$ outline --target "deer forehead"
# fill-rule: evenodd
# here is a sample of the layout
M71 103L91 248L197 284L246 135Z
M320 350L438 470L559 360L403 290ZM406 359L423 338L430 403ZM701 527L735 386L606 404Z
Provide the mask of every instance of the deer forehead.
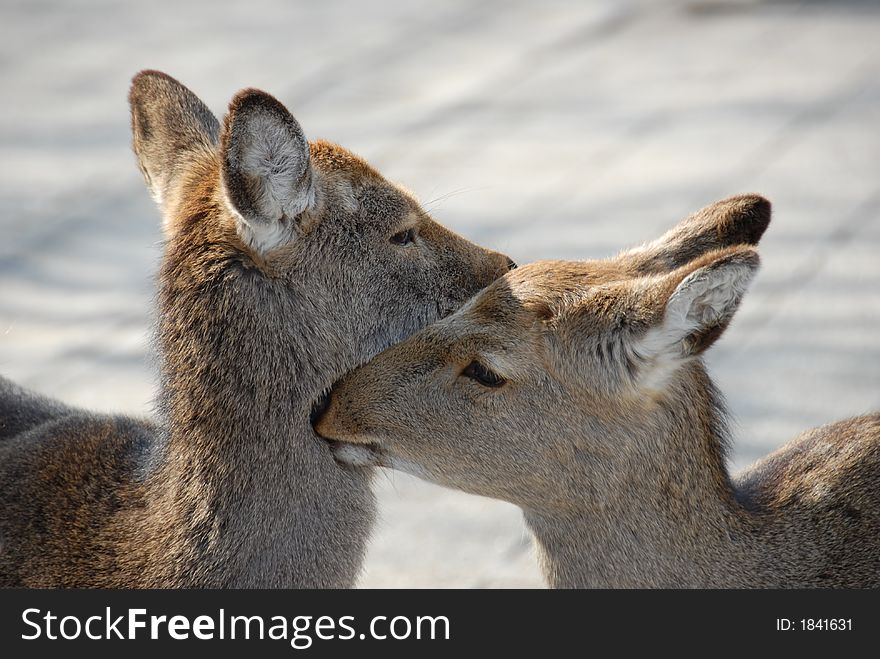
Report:
M604 318L615 318L622 307L632 302L633 292L627 282L632 279L612 261L538 261L521 267L508 273L487 288L466 306L465 314L473 321L489 325L494 322L510 329L518 327L525 331L533 330L537 324L543 329L555 330L571 311L589 309L599 322Z
M609 282L618 281L626 276L611 262L581 262L545 261L530 263L510 272L494 282L464 305L458 312L422 332L419 338L410 341L397 352L397 358L405 361L414 359L439 363L479 358L500 372L510 375L520 372L530 363L543 358L545 340L549 334L559 335L565 340L564 324L569 310L586 303L591 309L593 331L598 335L608 329L608 320L616 316L619 305L628 303L631 292L624 286L608 286Z
M350 212L364 211L374 217L383 217L396 218L416 212L418 205L412 194L401 186L386 179L366 161L361 157L334 143L321 140L310 143L310 155L315 168L324 182L325 188L333 197L333 203Z

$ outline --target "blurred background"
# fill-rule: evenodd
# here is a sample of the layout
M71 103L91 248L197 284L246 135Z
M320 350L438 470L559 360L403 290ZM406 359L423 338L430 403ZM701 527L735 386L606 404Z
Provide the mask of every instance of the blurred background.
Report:
M880 1L669 0L366 2L355 0L222 2L2 0L0 21L0 372L42 393L100 410L149 413L154 381L148 348L151 297L160 248L159 220L129 151L128 80L140 68L159 68L182 80L220 116L235 90L261 86L288 104L310 137L339 141L415 192L438 220L479 242L508 253L516 260L601 257L658 235L687 214L718 198L741 192L761 192L774 202L774 219L761 247L764 266L734 323L707 360L735 418L732 469L740 468L809 427L880 407ZM517 508L435 487L387 472L377 479L383 511L361 583L365 586L536 586L541 584Z

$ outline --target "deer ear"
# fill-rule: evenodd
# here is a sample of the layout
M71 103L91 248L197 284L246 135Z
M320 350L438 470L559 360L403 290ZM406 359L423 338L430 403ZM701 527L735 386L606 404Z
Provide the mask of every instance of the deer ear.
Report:
M158 71L147 70L139 73L133 78L129 96L134 151L146 182L153 196L164 212L169 197L178 177L194 154L200 151L214 152L219 139L219 123L207 107L188 89L173 78Z
M314 190L309 145L299 123L278 100L263 91L248 89L240 92L232 99L221 136L222 175L227 201L236 218L240 236L257 251L264 252L279 246L290 240L297 229L299 216L314 205Z
M689 216L657 240L621 254L617 259L630 274L639 275L668 273L711 251L742 244L757 245L768 226L771 218L771 203L759 195L739 195L716 202Z
M656 321L634 344L633 352L641 366L639 370L646 376L643 383L650 388L671 373L683 362L702 353L719 338L733 317L751 280L759 267L759 259L756 249L740 246L707 254L657 281L651 279L644 296L656 307L651 315Z

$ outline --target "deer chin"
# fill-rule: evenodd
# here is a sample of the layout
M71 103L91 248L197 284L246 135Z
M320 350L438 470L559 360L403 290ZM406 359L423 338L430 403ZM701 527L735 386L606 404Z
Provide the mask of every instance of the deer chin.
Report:
M383 467L406 473L428 481L432 481L427 471L417 464L407 459L393 456L383 451L379 445L374 443L362 444L355 444L324 438L329 445L334 458L338 464L348 467L364 468L371 467Z
M335 461L343 466L364 468L369 467L392 467L391 460L384 456L377 444L352 444L324 438L329 445Z

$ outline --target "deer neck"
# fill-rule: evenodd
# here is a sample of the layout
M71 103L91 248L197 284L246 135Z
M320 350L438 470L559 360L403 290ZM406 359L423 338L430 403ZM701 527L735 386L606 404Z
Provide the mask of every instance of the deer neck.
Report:
M350 587L357 575L372 514L372 503L367 476L336 467L327 447L314 435L309 421L310 405L345 367L308 317L296 317L296 305L288 289L256 275L239 277L234 283L183 286L173 261L165 263L160 280L158 334L161 374L159 405L163 439L151 455L147 485L148 509L166 525L169 548L183 572L172 579L191 585Z
M733 587L746 585L726 572L725 567L749 554L748 546L738 546L729 534L735 526L722 506L715 507L705 506L687 513L693 517L684 526L679 514L659 506L645 505L634 515L632 510L609 506L600 511L585 507L564 512L525 511L525 520L534 535L539 561L547 584L553 588Z
M650 420L638 427L629 427L619 443L635 442L641 453L616 473L629 473L628 479L601 480L603 491L596 492L595 466L574 465L581 486L562 507L525 508L525 518L534 535L545 578L551 587L725 587L746 586L754 579L758 563L752 521L736 501L724 459L724 417L711 383L700 368L701 397L670 397L661 402Z

